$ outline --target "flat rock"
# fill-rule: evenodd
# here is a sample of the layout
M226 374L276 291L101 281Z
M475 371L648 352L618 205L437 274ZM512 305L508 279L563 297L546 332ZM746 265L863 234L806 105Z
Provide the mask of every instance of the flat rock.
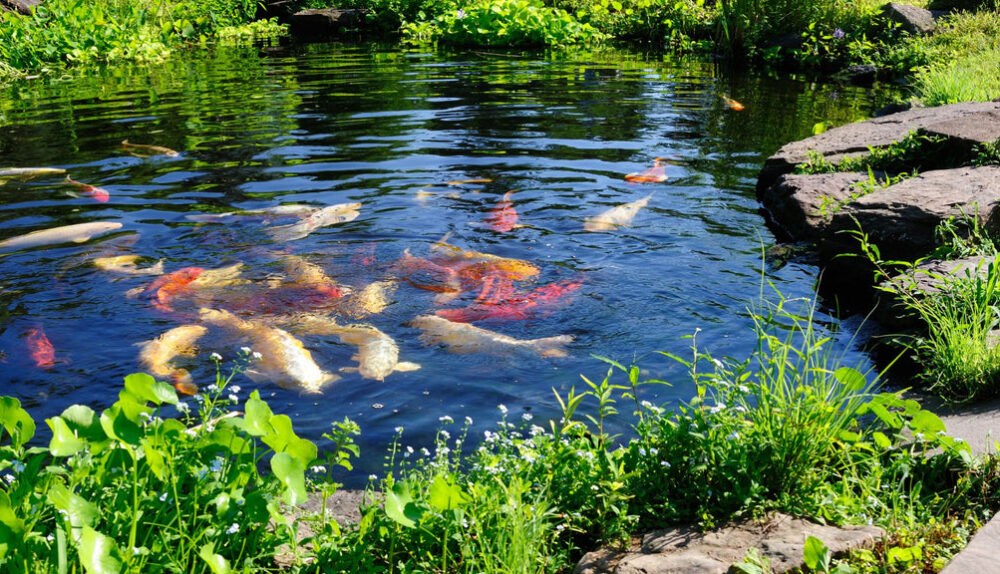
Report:
M893 2L890 2L883 7L883 14L891 21L899 24L902 29L907 32L913 34L926 34L934 30L936 26L935 20L931 11L926 9L915 6Z
M773 227L788 239L796 241L809 240L816 240L824 235L824 229L840 206L851 199L852 195L858 193L857 183L869 181L868 174L848 172L810 175L794 174L783 174L769 187L759 197Z
M289 19L290 32L294 37L321 38L340 35L347 31L359 29L364 26L369 10L365 9L322 8L305 10L292 14Z
M997 554L997 548L1000 548L1000 512L992 520L979 530L967 546L946 565L940 574L963 574L967 573L986 574L993 574L1000 573L1000 559Z
M917 108L831 129L821 134L785 145L775 154L766 160L759 177L757 186L758 194L768 187L782 174L793 172L796 165L806 162L809 152L815 152L831 163L837 164L845 158L867 155L870 147L882 147L903 139L911 132L928 126L966 117L1000 112L1000 102L971 102L928 108Z
M869 235L869 241L878 246L884 260L915 260L926 255L934 249L934 229L948 217L976 216L987 233L1000 233L1000 166L985 166L932 171L873 192L850 203L834 214L825 230L827 239L833 242L843 242L843 232L860 229Z
M803 567L803 547L808 536L815 536L824 542L835 555L868 545L885 534L881 529L873 526L855 527L840 527L818 524L778 513L765 522L748 522L705 533L686 527L652 532L643 537L642 545L627 552L618 552L605 549L589 553L583 557L574 570L574 574L725 574L732 563L741 561L750 547L757 547L770 561L775 574Z
M994 142L1000 139L1000 110L993 110L934 123L920 129L921 133L934 136L942 136L948 139L950 144L970 149L975 145Z
M43 0L0 0L0 9L10 12L14 12L26 15L30 15L35 7L41 4Z

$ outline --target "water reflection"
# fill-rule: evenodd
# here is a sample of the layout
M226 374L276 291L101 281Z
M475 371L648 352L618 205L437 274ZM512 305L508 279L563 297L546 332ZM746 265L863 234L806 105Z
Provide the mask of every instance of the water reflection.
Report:
M108 191L106 204L65 184L60 175L0 185L0 239L54 226L101 220L122 222L122 231L85 244L63 244L0 256L0 391L20 397L36 416L49 416L78 401L100 408L114 401L122 376L141 368L137 344L186 324L200 324L199 308L224 308L244 318L275 315L275 310L333 310L341 323L365 321L397 344L399 361L421 365L376 381L341 368L358 368L359 345L338 333L297 333L321 371L342 377L317 396L267 383L248 384L272 400L275 412L292 415L303 436L317 438L334 419L352 416L364 427L364 447L381 448L400 425L414 443L431 436L441 414L473 416L480 431L496 418L495 404L551 415L551 390L579 385L579 373L600 378L605 367L588 355L596 353L626 361L637 355L651 375L677 383L647 398L665 401L689 398L682 368L652 351L684 351L692 332L715 353L739 356L751 350L745 307L760 291L760 247L773 241L757 212L752 186L763 158L785 142L811 134L814 123L840 124L865 117L891 94L734 74L707 61L616 52L557 55L541 59L446 55L326 44L290 49L215 49L187 59L144 68L113 68L94 74L16 84L0 93L0 165L63 167L73 179ZM454 354L443 344L426 344L412 319L444 309L475 309L548 286L578 284L572 296L540 312L481 318L475 325L520 340L569 335L568 358L522 354ZM452 302L403 280L398 263L409 256L433 260L434 243L449 233L449 244L473 252L531 263L539 273L522 281L482 272ZM144 266L162 260L166 273L242 264L239 283L172 292L164 310L148 276L104 272L91 263L97 257L140 255ZM315 266L346 292L393 281L391 304L367 317L348 317L312 287L284 290L291 256ZM315 208L342 203L360 203L359 216L292 239L274 236L273 227L294 224L261 210L300 204ZM213 324L194 358L178 354L173 363L202 385L213 377L212 350L231 358L256 335ZM585 218L651 194L649 203L636 213L632 225L597 233L583 232ZM795 263L766 272L788 296L810 296L815 269ZM26 352L28 333L42 327L62 362L40 368ZM519 228L497 231L484 223L506 195L517 210ZM652 167L655 158L664 158L664 183L629 183L623 176ZM120 145L125 140L179 151L136 158ZM721 100L724 93L747 107L736 113ZM257 212L208 222L197 216ZM358 471L362 477L380 459L372 455Z

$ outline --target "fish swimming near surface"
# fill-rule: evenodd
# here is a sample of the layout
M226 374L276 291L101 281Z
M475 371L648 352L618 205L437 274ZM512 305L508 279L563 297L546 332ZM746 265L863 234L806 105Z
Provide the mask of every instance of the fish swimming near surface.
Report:
M511 195L515 192L512 190L507 192L491 211L484 222L488 228L498 232L508 232L518 227L517 222L519 217L511 199Z
M47 369L55 365L55 350L41 326L28 330L26 339L30 357L38 367Z
M529 261L505 257L464 249L448 244L448 234L429 248L434 256L433 263L454 269L463 280L478 283L483 276L500 273L514 280L523 281L538 275L540 271L538 267Z
M219 287L248 284L250 281L242 277L243 268L245 267L243 263L236 263L226 267L215 269L204 269L193 279L191 283L193 287Z
M179 391L186 394L193 394L197 392L197 387L193 385L190 373L185 369L173 366L170 361L179 356L194 356L196 350L194 344L205 335L208 329L200 325L184 325L172 329L162 334L157 338L137 344L140 348L139 359L144 368L152 375L170 380Z
M17 236L0 241L0 250L16 250L40 246L71 242L82 243L92 238L121 228L123 223L107 221L97 221L70 225L36 231L23 235Z
M162 155L168 157L178 157L180 153L172 149L155 145L148 145L131 143L126 139L121 142L121 147L137 156L151 156Z
M101 188L74 180L67 177L65 180L66 183L73 186L82 192L88 195L98 202L105 203L110 200L110 193L107 191Z
M486 178L477 178L479 179L455 180L446 182L447 185L452 186L456 186L468 184L481 184L490 183L494 180Z
M270 227L267 232L275 241L291 241L301 239L307 236L317 229L338 224L352 221L359 216L362 204L355 202L338 204L315 210L295 223L288 225Z
M299 286L310 287L321 293L338 298L350 293L350 289L346 286L342 286L326 274L322 267L301 257L293 255L286 255L282 260L289 282Z
M131 297L135 294L151 300L154 307L165 312L172 312L171 301L180 293L186 290L190 284L198 278L206 269L198 267L185 267L157 278L146 286L130 291L127 295Z
M719 97L728 108L735 111L741 111L745 109L744 105L741 103L724 95L720 95Z
M621 227L630 226L638 211L647 205L653 194L651 194L642 199L614 207L600 214L586 218L584 225L584 230L590 232L610 231Z
M436 310L435 315L457 322L467 322L491 319L510 320L524 320L543 312L549 311L559 304L564 303L566 298L581 287L582 280L559 282L537 288L525 294L508 295L509 291L503 289L502 282L499 290L493 291L491 295L482 293L476 303L466 308Z
M630 173L625 176L625 180L634 183L660 183L668 179L665 171L665 167L661 164L662 158L655 158L653 167L638 173Z
M363 317L380 313L392 303L392 296L397 286L396 282L386 281L376 281L354 292L340 308L340 312L355 317Z
M43 167L23 167L19 168L0 168L0 180L4 181L14 179L25 181L39 177L57 175L62 175L66 173L66 169Z
M412 362L399 362L399 348L393 339L372 325L348 325L340 328L337 334L343 343L352 344L358 346L358 353L351 358L359 362L359 368L342 368L341 372L351 372L355 370L365 378L382 381L390 374L396 371L411 371L418 370L420 366Z
M245 369L245 374L257 383L269 381L288 388L294 388L311 393L319 393L329 383L339 379L337 375L323 371L314 361L311 354L299 340L286 331L280 328L242 319L225 310L203 309L198 312L203 322L232 330L247 339L254 350L262 355L262 359L254 362Z
M569 356L565 346L574 340L569 334L537 339L522 340L464 323L453 322L434 315L421 315L410 321L408 325L421 329L420 339L427 345L443 344L454 353L480 353L498 355L505 355L519 350L534 353L541 357L562 357Z
M104 257L93 259L93 264L100 269L111 272L129 275L162 275L164 272L164 262L161 260L154 264L143 268L139 268L136 263L141 257L138 255L120 255L122 256Z
M188 220L198 222L216 222L239 216L249 217L258 216L266 218L297 217L305 217L317 211L319 208L311 205L303 204L285 204L266 208L251 210L201 214L193 214L184 216Z
M458 293L461 288L461 282L457 271L451 268L424 258L412 256L407 248L402 257L392 265L392 271L399 276L399 279L407 282L416 288L443 293Z

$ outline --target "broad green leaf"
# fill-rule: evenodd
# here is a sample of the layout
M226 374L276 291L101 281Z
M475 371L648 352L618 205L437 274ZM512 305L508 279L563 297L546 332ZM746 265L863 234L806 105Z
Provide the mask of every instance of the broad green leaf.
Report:
M922 552L918 546L904 548L900 547L893 547L888 550L888 558L889 564L894 564L902 562L909 562L922 558Z
M98 515L98 510L95 505L71 491L61 484L56 484L50 488L47 497L50 504L65 515L69 520L73 539L76 544L80 544L83 528L93 524Z
M430 505L439 511L451 510L466 503L467 499L461 487L455 484L454 480L447 477L442 474L438 474L434 478L429 489L428 497L428 501Z
M22 407L18 399L12 397L4 396L0 398L0 424L4 429L12 438L13 445L17 448L21 447L33 437L35 432L36 426L33 420L30 416Z
M914 415L911 421L911 425L914 432L918 432L927 435L932 435L938 432L945 432L946 428L945 424L938 416L931 412L926 410L921 410Z
M206 543L200 547L199 555L208 565L214 574L229 574L231 570L227 560L222 556L214 552L214 543Z
M73 455L84 449L87 445L86 441L79 439L60 416L45 420L53 432L49 448L52 455L58 457L65 457Z
M862 391L866 385L866 380L864 375L854 368L846 367L840 367L834 373L834 377L849 390L854 391Z
M420 519L420 514L416 512L413 503L413 498L408 486L404 483L396 483L390 491L385 494L385 508L386 514L389 518L407 528L412 528L416 526L416 521Z
M142 401L152 402L157 405L168 404L177 404L178 398L176 391L171 385L155 380L151 375L143 373L135 373L125 377L125 389Z
M293 432L291 419L286 415L275 415L269 422L275 431L260 439L277 453L287 453L298 458L305 467L316 459L318 452L315 444L299 437Z
M121 407L122 400L117 403L102 412L100 418L101 425L104 431L109 437L134 446L138 446L143 434L142 429L132 420L127 415Z
M824 122L819 122L814 124L812 132L813 132L813 135L818 135L826 131L827 127Z
M18 517L12 506L10 499L7 493L0 490L0 523L9 529L13 535L19 536L24 532L25 528L24 521Z
M803 551L803 558L806 565L812 570L825 570L830 558L830 552L827 546L820 540L813 536L809 536L806 541Z
M877 431L873 433L873 438L877 446L882 449L889 449L892 445L892 441L884 434Z
M275 475L286 487L286 502L294 506L304 502L307 498L307 493L305 489L305 466L301 460L287 453L277 453L271 459L271 468Z
M123 566L116 556L118 552L113 540L89 527L84 527L78 547L79 558L86 574L119 574Z
M146 402L127 390L123 389L119 393L119 400L112 406L120 409L127 419L137 424L141 423L143 419L150 416L154 409L147 406Z
M243 428L249 435L257 437L262 437L275 432L270 422L274 415L266 402L260 399L258 391L253 391L244 404L245 411Z
M166 459L163 452L161 443L152 437L147 436L142 439L141 442L146 462L150 469L159 480L166 481L168 476L167 471Z

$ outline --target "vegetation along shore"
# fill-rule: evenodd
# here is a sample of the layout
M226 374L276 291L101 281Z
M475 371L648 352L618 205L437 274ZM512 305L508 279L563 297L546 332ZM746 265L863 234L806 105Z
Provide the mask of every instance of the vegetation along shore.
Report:
M401 359L396 341L372 325L311 324L268 297L284 287L319 310L342 296L360 318L391 306L394 282L373 283L352 293L307 260L286 253L266 255L296 267L244 303L284 321L264 329L227 311L204 308L189 283L238 292L241 264L215 269L189 267L164 275L164 260L138 267L136 254L102 257L95 266L123 276L160 276L131 293L165 314L188 310L205 324L179 326L141 344L141 360L152 374L132 373L106 409L76 403L41 423L18 397L0 396L0 571L22 573L188 573L273 572L410 573L522 573L672 571L939 572L1000 509L1000 461L995 448L973 448L909 392L912 386L954 405L1000 397L1000 212L1000 59L1000 7L996 0L938 0L888 4L871 0L347 0L337 5L334 31L453 51L529 50L630 42L677 52L709 53L757 70L827 76L844 82L903 82L908 91L896 114L839 127L817 124L814 137L784 146L763 165L756 193L778 240L802 244L826 269L820 292L872 315L886 334L867 344L880 367L868 369L836 350L836 334L818 329L820 304L811 298L787 297L761 277L760 297L746 304L752 352L736 357L714 356L698 331L688 337L684 353L661 353L684 369L679 380L658 380L636 363L595 356L602 368L548 399L559 414L551 419L497 405L496 424L480 434L469 417L441 411L434 436L423 441L397 426L380 472L369 476L355 515L337 522L328 508L361 455L356 439L363 429L349 418L331 422L318 441L308 440L257 390L245 394L239 377L299 376L299 388L316 393L340 376L322 369L289 330L312 329L356 347L359 376L378 382L422 367ZM285 42L298 14L334 9L326 0L257 3L251 0L0 0L0 82L29 81L96 65L184 58L189 45ZM406 326L422 329L419 340L458 352L524 352L534 358L565 358L571 334L523 340L466 324L472 321L526 317L569 299L583 282L565 279L531 291L516 290L541 272L534 263L458 248L441 239L425 259L406 252L393 267L412 287L434 293L438 304L482 286L472 305L419 315ZM360 217L361 202L323 207L291 204L192 216L182 226L296 218L294 223L267 227L273 242L293 242ZM232 361L213 354L214 384L196 387L188 370L174 365L212 326L238 332L249 342ZM122 223L104 220L38 231L0 241L4 252L87 240L120 230ZM626 228L658 198L652 193L585 219L583 230L597 234ZM523 192L507 190L480 226L501 234L525 226L514 206ZM675 160L656 157L648 169L624 176L631 185L663 184ZM27 335L35 364L49 368L60 360L42 330ZM125 140L121 146L138 157L178 158L184 152ZM62 168L0 169L0 183L65 173ZM663 405L646 399L667 384L694 389L688 400ZM63 184L102 204L110 200L107 190L68 179ZM492 179L462 179L425 193L427 198ZM739 93L721 96L725 114L744 112ZM730 554L696 550L696 543L728 548ZM764 545L766 535L786 529L788 538Z

